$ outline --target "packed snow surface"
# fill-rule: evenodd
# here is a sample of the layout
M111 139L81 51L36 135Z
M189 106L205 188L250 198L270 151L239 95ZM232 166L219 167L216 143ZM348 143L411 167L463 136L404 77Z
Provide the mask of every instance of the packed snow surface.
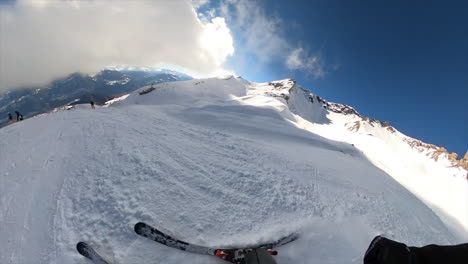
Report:
M225 263L213 257L193 254L166 247L136 235L133 231L133 224L143 221L181 240L212 247L236 247L269 242L294 232L301 234L299 239L278 249L277 261L281 264L320 263L362 263L362 257L371 239L379 233L415 246L432 243L445 244L460 243L467 230L457 225L463 218L455 218L453 223L442 220L417 193L399 183L386 170L379 168L369 155L337 135L336 141L319 135L333 121L322 106L309 111L298 97L273 84L253 84L237 77L160 84L152 91L140 96L145 87L108 107L97 107L94 111L88 106L43 115L0 129L0 190L0 263L10 264L47 263L90 263L75 251L76 242L85 241L111 263L171 263ZM465 189L466 178L452 176ZM285 81L281 85L294 85Z

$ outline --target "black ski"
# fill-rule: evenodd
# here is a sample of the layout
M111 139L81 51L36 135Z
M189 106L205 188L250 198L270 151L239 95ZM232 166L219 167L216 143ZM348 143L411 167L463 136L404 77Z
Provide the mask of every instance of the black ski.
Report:
M264 244L258 246L258 248L273 249L280 246L287 244L296 240L299 236L299 234L295 233L293 233L289 235L272 242Z
M178 240L167 235L153 227L142 222L140 222L135 225L134 229L137 234L145 237L149 239L167 246L181 250L199 254L215 255L216 249L211 248L202 246L195 245L182 241Z
M99 264L109 264L109 262L108 262L101 257L92 247L87 244L83 242L79 242L76 247L78 252L85 257L94 262L92 263Z
M166 234L147 224L140 222L135 225L134 229L136 233L149 239L167 246L192 253L203 254L215 256L227 261L238 264L244 264L251 255L255 255L257 259L260 255L267 260L262 263L275 263L271 255L277 255L277 252L270 249L286 244L295 240L298 238L298 234L293 234L270 243L248 248L235 248L227 249L211 248L192 244L173 238Z

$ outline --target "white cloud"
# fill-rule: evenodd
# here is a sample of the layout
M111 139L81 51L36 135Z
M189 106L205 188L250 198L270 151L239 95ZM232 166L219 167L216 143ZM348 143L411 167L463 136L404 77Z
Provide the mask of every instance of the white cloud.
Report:
M230 28L236 28L236 33L241 34L236 36L236 41L242 43L242 46L257 57L262 63L266 63L277 60L283 60L286 67L290 70L298 70L314 76L316 78L322 78L325 74L323 63L319 55L310 54L305 48L289 39L284 29L285 23L282 19L274 14L266 13L259 1L251 0L225 0L221 5L220 12L227 20Z
M234 52L233 42L229 28L227 26L224 18L217 17L212 19L210 23L205 24L204 29L201 35L201 44L204 49L209 50L209 53L203 53L199 55L204 56L208 56L208 60L213 62L216 66L217 65L221 66L224 62L226 58L226 55L232 55Z
M282 33L281 28L282 20L275 16L268 16L256 1L246 0L229 0L224 2L221 8L222 16L228 18L230 25L236 27L240 35L238 39L242 41L248 51L254 53L261 60L266 62L271 58L273 54L278 54L289 47L289 45Z
M234 53L233 41L230 30L224 19L217 17L201 20L197 16L195 8L207 3L207 0L190 1L186 0L174 1L124 1L98 0L76 1L52 0L18 0L14 6L0 6L0 89L13 88L21 86L46 84L53 79L76 71L87 72L96 72L107 66L123 64L141 66L148 66L160 64L170 64L193 70L202 74L209 74L220 70L228 57Z
M286 65L289 69L294 70L301 70L307 72L305 73L311 74L316 78L322 78L326 75L322 64L321 57L318 55L313 56L308 54L306 50L302 47L298 47L290 52L286 60Z

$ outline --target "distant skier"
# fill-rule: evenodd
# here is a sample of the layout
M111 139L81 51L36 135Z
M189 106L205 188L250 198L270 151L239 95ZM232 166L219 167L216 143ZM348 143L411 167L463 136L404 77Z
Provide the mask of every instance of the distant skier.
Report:
M409 247L405 244L394 241L381 236L377 236L372 241L364 256L364 264L439 264L443 263L456 264L464 264L468 263L468 243L464 244L445 246L433 245L433 244L422 247Z
M17 111L15 111L16 115L16 121L22 121L23 119L23 115Z
M13 123L16 122L13 118L11 113L8 113L8 115L9 123Z
M91 104L92 109L95 109L94 102L95 101L90 101L90 106Z

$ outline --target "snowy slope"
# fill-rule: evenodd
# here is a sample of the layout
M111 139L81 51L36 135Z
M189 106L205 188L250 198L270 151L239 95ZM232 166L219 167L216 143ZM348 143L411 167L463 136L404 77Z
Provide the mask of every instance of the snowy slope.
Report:
M424 143L404 135L392 127L379 121L363 117L356 111L348 106L330 103L303 89L290 80L284 80L282 84L282 92L288 99L287 103L291 111L296 113L295 122L298 126L306 130L330 139L351 143L362 151L372 163L389 174L421 199L442 218L442 220L455 229L454 231L464 233L468 230L468 171L462 167L456 166L454 162L449 159L448 153L440 152L442 148ZM255 86L271 86L271 84L261 84Z
M114 263L224 263L211 257L195 255L165 247L135 235L132 226L139 221L145 221L183 240L210 246L236 246L269 241L293 232L300 232L300 239L279 249L278 262L282 264L311 263L361 263L363 254L371 238L380 233L413 245L458 243L466 232L456 233L452 230L458 225L444 221L425 203L396 181L365 152L347 142L347 136L333 140L320 135L325 126L333 128L334 117L321 106L310 112L292 87L295 82L284 80L279 85L250 83L240 78L208 79L157 85L154 92L145 87L108 107L102 107L92 110L85 106L40 116L0 129L0 137L8 140L0 143L0 263L90 263L74 251L77 241L88 241L106 258Z

